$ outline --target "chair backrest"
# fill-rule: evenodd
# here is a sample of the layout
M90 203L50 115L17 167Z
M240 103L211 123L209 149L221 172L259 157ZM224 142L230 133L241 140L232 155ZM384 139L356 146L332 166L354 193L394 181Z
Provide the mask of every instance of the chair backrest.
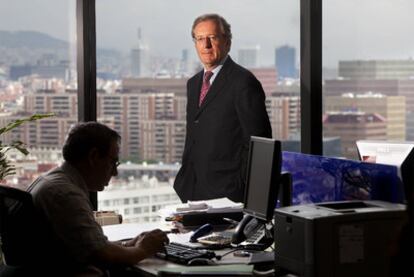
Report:
M1 247L4 255L4 259L7 265L20 266L33 264L37 262L36 258L41 250L41 239L42 233L39 218L35 209L32 198L30 193L13 188L0 186L0 229Z

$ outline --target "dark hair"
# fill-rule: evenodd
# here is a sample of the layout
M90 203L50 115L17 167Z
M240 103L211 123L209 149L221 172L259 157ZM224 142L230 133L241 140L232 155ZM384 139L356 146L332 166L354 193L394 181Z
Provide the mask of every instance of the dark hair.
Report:
M101 156L107 155L112 143L115 141L119 143L121 137L118 133L105 125L97 122L87 122L83 123L79 123L72 128L69 133L67 137L62 151L63 153L64 160L70 162L77 162L87 157L91 149L96 148Z
M216 22L219 26L222 35L230 41L231 41L232 37L231 28L230 24L221 16L217 14L205 14L200 16L195 19L192 27L191 34L193 38L195 37L194 32L195 27L201 22L207 21L211 20Z

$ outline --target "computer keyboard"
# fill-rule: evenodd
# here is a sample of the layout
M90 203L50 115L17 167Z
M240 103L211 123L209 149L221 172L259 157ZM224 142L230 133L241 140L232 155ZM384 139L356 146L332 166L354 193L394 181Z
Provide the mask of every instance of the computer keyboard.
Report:
M158 252L156 255L157 257L171 261L176 263L185 264L189 264L190 260L201 258L207 259L211 259L215 257L215 253L214 252L202 249L195 249L185 245L177 243L172 242L164 247L165 252Z

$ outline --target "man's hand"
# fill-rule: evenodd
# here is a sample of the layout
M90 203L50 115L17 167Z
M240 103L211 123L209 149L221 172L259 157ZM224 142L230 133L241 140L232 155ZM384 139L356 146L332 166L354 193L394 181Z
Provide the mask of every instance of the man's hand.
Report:
M169 243L169 240L166 233L158 229L156 229L151 231L142 233L134 239L135 241L135 246L143 252L147 257L153 255L158 252L161 251L164 246L164 245Z

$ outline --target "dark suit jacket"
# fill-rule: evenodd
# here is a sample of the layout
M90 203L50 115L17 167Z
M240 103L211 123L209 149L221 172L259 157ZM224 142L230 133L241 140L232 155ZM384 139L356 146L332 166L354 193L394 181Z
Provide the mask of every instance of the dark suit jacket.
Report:
M182 165L175 179L174 187L181 200L185 202L189 200L200 200L227 197L234 201L241 202L243 201L249 142L251 135L266 137L271 137L271 127L265 105L265 96L262 86L252 73L235 63L229 56L211 86L202 105L198 108L198 101L202 83L203 71L192 77L187 83L187 129L185 145L182 161Z

